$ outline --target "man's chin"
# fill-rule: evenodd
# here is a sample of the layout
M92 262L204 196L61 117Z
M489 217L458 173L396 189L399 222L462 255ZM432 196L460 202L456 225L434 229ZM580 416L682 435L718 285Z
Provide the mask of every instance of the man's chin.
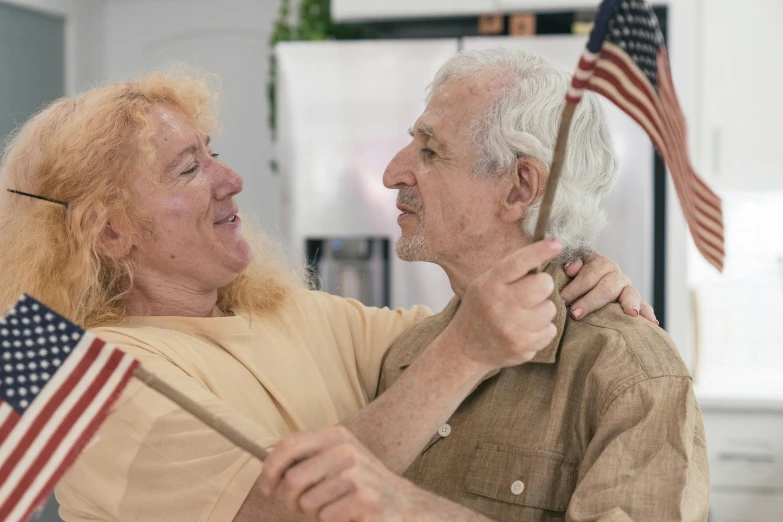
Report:
M433 261L433 257L429 248L422 236L417 235L412 237L401 237L397 242L395 246L396 253L399 259L410 262L421 261Z

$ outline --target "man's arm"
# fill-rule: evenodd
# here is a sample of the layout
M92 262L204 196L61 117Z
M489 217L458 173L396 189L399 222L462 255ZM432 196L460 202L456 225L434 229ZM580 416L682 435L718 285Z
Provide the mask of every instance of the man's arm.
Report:
M709 475L701 416L697 407L690 377L655 377L635 384L617 395L602 414L595 434L588 446L581 464L577 487L570 501L566 517L569 522L602 522L659 520L706 521L709 498Z

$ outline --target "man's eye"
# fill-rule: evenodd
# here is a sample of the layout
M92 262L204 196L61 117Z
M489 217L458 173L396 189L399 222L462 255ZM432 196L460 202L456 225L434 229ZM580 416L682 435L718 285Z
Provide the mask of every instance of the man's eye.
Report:
M423 156L427 159L434 157L437 154L432 150L426 147L421 149Z
M219 153L212 153L209 155L213 158L217 158L219 157Z
M195 166L190 169L185 171L180 174L182 175L188 175L193 173L198 169L199 165L197 163Z

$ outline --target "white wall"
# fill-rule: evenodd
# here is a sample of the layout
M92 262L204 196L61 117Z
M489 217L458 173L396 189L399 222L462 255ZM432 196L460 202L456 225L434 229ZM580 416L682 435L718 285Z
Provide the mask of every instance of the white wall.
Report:
M102 37L103 20L102 16L103 0L0 0L0 2L36 10L61 17L65 20L65 65L66 69L65 88L66 95L74 94L96 83L101 78L102 54L104 43Z
M254 213L265 230L273 230L276 225L277 183L268 166L273 153L267 122L267 104L266 89L270 32L279 7L276 0L108 0L104 6L105 48L102 65L104 80L115 80L127 78L179 60L215 73L220 77L223 87L223 104L221 114L222 131L214 137L214 151L245 179L245 188L238 198L241 211Z

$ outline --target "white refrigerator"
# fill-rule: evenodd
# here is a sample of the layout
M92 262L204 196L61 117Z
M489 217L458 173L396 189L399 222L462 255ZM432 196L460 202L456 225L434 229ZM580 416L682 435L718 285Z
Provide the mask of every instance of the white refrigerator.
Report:
M542 55L572 72L586 42L585 37L561 36L472 38L458 39L346 41L281 43L276 48L278 63L278 126L281 185L279 226L291 250L300 258L305 258L309 238L388 238L392 247L399 235L395 202L396 192L383 187L382 176L388 162L410 139L406 132L424 108L424 90L441 64L461 49L475 49L497 45L521 47ZM597 250L617 262L641 292L644 300L652 301L653 255L653 149L645 133L629 118L605 100L620 162L620 178L609 200L609 222ZM410 263L397 260L392 250L388 263L388 302L392 307L425 304L439 312L453 295L447 279L439 267L425 263ZM327 290L347 296L358 296L351 278L331 278Z

